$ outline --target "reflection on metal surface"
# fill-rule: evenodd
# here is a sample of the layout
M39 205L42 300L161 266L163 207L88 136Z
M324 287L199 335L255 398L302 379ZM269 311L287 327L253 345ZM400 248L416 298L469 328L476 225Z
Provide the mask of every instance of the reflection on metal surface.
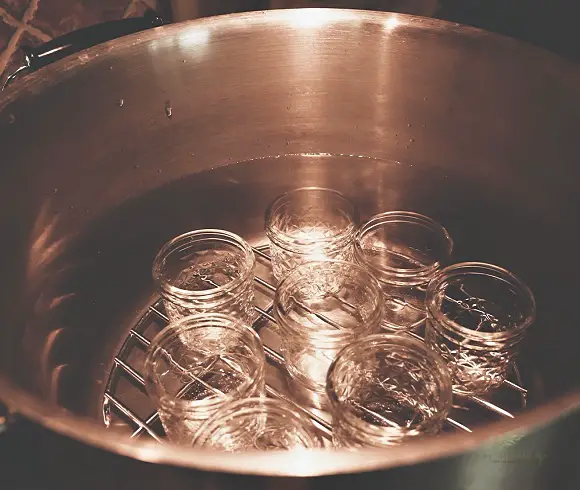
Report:
M391 31L393 30L401 24L397 15L393 15L387 19L384 23L384 27L385 31Z
M193 49L203 49L205 45L207 45L211 38L211 30L202 28L198 28L196 29L189 29L184 31L178 38L179 47L184 50Z
M53 213L57 206L49 199L44 202L39 212L34 228L32 232L29 257L28 272L30 280L40 271L50 267L59 255L63 252L68 240L66 237L60 237L56 235L60 219L57 213Z
M58 403L54 388L53 378L52 357L54 346L65 330L58 322L56 310L61 307L65 307L67 302L75 297L76 293L72 291L62 290L64 279L69 272L61 259L69 242L69 237L60 237L58 229L60 222L59 214L53 214L56 206L49 198L43 205L40 211L31 236L27 268L28 285L32 310L24 332L23 343L29 351L34 367L30 372L45 395L54 403Z
M308 9L296 9L285 11L285 18L289 24L298 29L317 29L328 25L335 21L356 21L357 17L354 12L349 15L349 11L345 11L330 9L332 10L313 8Z

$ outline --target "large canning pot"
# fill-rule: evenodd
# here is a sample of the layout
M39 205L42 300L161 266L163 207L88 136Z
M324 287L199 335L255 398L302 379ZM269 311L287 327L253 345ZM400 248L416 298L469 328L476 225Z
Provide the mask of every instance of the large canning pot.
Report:
M56 468L83 471L85 488L103 487L107 473L115 476L118 487L147 488L240 486L399 485L445 488L543 488L560 476L563 488L577 472L564 448L577 428L580 397L577 314L580 181L580 69L545 52L481 31L439 21L385 13L316 9L260 12L217 17L152 29L97 46L48 66L11 85L0 98L0 274L0 400L41 434L24 453L28 457L41 449ZM155 300L150 264L160 246L171 237L190 229L206 227L230 229L258 247L265 243L263 215L269 201L293 187L314 185L338 189L359 203L363 216L390 209L415 210L443 222L455 240L456 259L493 262L517 273L535 292L539 313L522 346L516 378L501 398L470 400L465 420L436 438L382 450L223 454L160 443L147 436L148 427L138 427L148 416L133 399L119 403L126 389L111 381L110 373L122 367L127 337ZM111 411L135 430L128 431L120 422L105 426ZM57 440L63 456L50 459L51 442ZM16 422L0 439L20 430Z

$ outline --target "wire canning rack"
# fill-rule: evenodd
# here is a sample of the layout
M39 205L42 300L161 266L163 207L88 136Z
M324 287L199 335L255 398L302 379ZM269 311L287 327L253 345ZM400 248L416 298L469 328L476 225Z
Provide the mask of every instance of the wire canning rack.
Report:
M103 418L105 425L127 431L132 438L149 437L162 442L165 435L154 405L146 394L144 379L142 374L145 357L151 339L168 324L161 300L156 300L132 329L114 360L103 397ZM310 417L316 427L328 441L332 434L331 418L328 413L302 405L288 388L284 360L279 351L278 327L272 313L275 281L271 273L271 263L267 245L252 248L257 258L255 288L257 319L252 326L259 333L264 345L268 366L266 376L268 397L285 399ZM488 395L463 397L455 395L453 408L443 430L472 432L476 426L502 418L513 418L516 413L525 409L527 390L523 387L518 367L513 364L510 377L501 387ZM422 336L418 332L409 334L421 340Z

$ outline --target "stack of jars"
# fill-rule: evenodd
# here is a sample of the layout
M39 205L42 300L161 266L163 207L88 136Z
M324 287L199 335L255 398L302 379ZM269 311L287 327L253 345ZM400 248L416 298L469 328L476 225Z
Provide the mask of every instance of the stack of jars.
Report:
M438 433L452 405L452 394L471 395L484 393L503 383L514 360L519 342L536 315L533 294L519 278L497 266L476 262L451 264L453 241L445 228L429 217L410 211L390 211L375 215L359 226L357 207L344 194L325 188L300 188L277 197L267 209L265 221L274 278L278 281L273 313L278 324L291 394L302 404L330 411L333 416L333 444L342 447L383 447ZM222 230L199 230L177 237L162 248L155 261L153 272L171 323L152 343L146 365L148 389L157 402L162 423L171 440L226 450L316 448L324 445L310 419L292 404L264 398L264 353L260 339L251 327L256 318L253 300L255 258L251 247L240 237ZM425 343L416 334L425 327Z

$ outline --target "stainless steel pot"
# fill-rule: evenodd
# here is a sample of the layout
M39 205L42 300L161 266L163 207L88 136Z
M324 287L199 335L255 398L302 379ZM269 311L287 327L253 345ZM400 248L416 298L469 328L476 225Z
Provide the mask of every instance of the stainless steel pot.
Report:
M528 469L518 488L532 488L553 473L544 460L551 458L580 403L577 309L580 199L577 190L580 154L580 69L540 50L481 31L438 21L392 14L342 10L286 10L233 15L162 27L103 44L52 64L7 88L0 101L0 201L2 290L0 296L0 397L11 411L70 438L132 459L201 470L190 473L200 485L238 483L225 474L270 476L313 476L380 472L337 480L283 480L290 485L431 481L439 473L447 488L466 488L480 473L495 474L493 486L512 485L513 467L497 475L502 460L521 459ZM380 451L267 454L217 454L132 438L102 426L103 396L113 361L131 328L153 299L150 263L162 242L187 229L211 225L240 233L255 246L264 243L263 210L273 197L297 185L322 185L340 190L359 202L365 216L383 209L412 209L442 221L456 240L457 259L475 259L500 264L524 278L537 295L538 319L523 348L520 370L528 392L527 409L513 418L492 417L469 432L451 432L435 439ZM277 480L242 480L267 485ZM417 473L401 468L418 464Z

